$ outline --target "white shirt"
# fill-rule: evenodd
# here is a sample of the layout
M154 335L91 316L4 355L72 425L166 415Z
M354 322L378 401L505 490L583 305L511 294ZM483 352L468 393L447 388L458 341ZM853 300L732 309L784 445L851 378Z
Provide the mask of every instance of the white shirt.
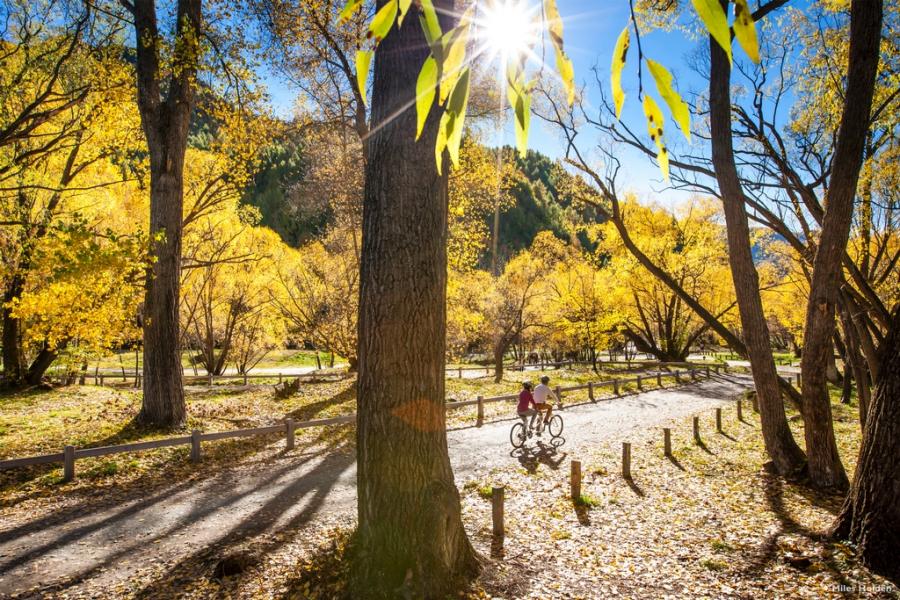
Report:
M556 400L556 396L549 386L543 384L539 384L534 388L533 394L534 400L536 404L543 404L547 402L548 396L552 396L554 400Z

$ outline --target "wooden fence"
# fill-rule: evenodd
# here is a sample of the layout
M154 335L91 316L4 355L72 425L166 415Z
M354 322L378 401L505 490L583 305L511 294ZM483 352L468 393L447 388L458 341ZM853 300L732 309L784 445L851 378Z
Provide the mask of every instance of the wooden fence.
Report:
M263 427L206 433L194 429L190 435L118 445L86 448L78 448L68 445L59 453L20 458L0 461L0 470L4 470L46 464L63 463L63 481L71 481L75 476L75 463L77 459L148 450L166 447L191 445L190 458L192 462L200 462L202 454L201 443L224 439L283 433L286 437L286 449L294 449L294 432L299 429L345 424L355 422L356 414L342 416L301 422L288 418L282 423ZM588 400L594 402L598 400L596 392L605 387L613 388L613 398L619 396L624 385L636 382L638 390L642 390L644 381L654 381L661 387L663 378L671 378L680 383L685 376L690 381L697 381L699 372L709 378L712 370L719 373L720 365L692 366L684 371L660 371L645 373L631 378L610 380L555 388L559 403L558 407L563 408L562 400L565 394L587 390ZM509 401L514 402L519 398L518 393L485 398L480 396L473 400L446 402L446 410L477 405L476 428L484 424L484 406L489 403Z

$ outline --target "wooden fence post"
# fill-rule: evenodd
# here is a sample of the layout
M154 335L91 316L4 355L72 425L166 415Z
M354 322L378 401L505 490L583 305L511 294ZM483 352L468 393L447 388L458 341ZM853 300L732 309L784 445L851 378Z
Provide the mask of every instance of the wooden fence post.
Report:
M674 372L674 376L676 383L680 383L680 372L676 369Z
M715 408L716 420L716 426L717 432L721 433L723 432L722 427L722 408Z
M208 375L207 379L208 381L208 386L213 386L213 374L211 371Z
M75 447L70 445L64 446L64 458L63 481L66 482L71 482L75 476Z
M199 463L201 459L201 440L200 438L201 434L200 430L194 429L191 434L191 451L190 456L191 462L195 463Z
M492 504L492 531L494 536L503 538L504 534L504 487L493 487L491 496Z
M696 381L697 379L696 369L692 368L689 368L689 373L692 381Z
M281 384L282 382L282 373L279 372L278 375L278 383Z
M617 379L613 380L613 386L614 394L615 396L619 396L619 381L620 380Z
M562 392L560 386L556 386L555 391L555 392L557 399L557 408L560 409L562 408Z
M482 427L484 420L484 405L483 396L478 395L477 400L477 416L476 427Z
M581 496L581 462L577 460L571 460L571 475L570 479L571 493L571 500L577 501Z
M657 385L658 387L662 387L662 377L661 372L657 372L656 375Z
M594 395L593 383L589 381L588 386L588 390L589 400L592 402L596 402Z
M693 420L693 435L695 443L699 444L701 443L699 427L699 417L694 415Z
M623 478L627 479L631 479L631 444L627 442L623 442L622 447L622 474Z
M672 456L671 440L671 428L663 428L664 438L664 454L667 458Z
M739 398L736 402L737 414L738 421L743 421L742 408L742 402Z
M248 375L245 371L243 374L243 385L246 387L248 384Z
M104 383L104 377L105 376L101 375L99 377L99 386L102 387L103 387Z
M638 390L642 391L643 390L642 377L637 375L636 382Z
M295 445L295 423L293 418L288 417L285 421L286 429L286 450L294 449Z
M705 373L708 380L711 376L710 371L710 367L708 366L705 367Z

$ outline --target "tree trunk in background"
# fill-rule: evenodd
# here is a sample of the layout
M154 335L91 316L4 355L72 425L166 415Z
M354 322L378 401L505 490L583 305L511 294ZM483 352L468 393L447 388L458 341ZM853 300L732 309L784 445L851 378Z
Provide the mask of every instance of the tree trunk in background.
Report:
M369 138L365 183L360 283L357 402L358 524L351 581L353 598L445 598L478 570L477 558L462 526L460 501L448 455L445 418L445 318L446 314L448 177L437 175L434 152L440 110L433 108L420 141L416 142L415 90L417 75L429 51L416 15L408 15L401 30L393 29L376 50L372 96L372 133ZM434 2L446 22L452 1Z
M174 65L166 82L160 62L163 41L158 30L155 0L135 0L129 8L133 14L136 37L143 42L136 45L136 64L138 105L150 155L150 219L151 251L154 261L148 275L142 314L143 338L143 401L138 420L158 427L176 427L183 424L186 414L183 391L179 327L179 304L183 206L183 171L190 119L195 97L195 81L201 50L200 44L202 16L201 0L177 0L177 37L171 61Z
M21 340L20 321L12 316L12 311L6 304L21 295L21 281L19 277L13 276L6 289L3 296L3 303L0 307L2 314L3 335L2 339L3 377L4 386L18 386L23 378L24 364L21 348Z
M833 534L840 539L846 539L857 545L858 551L867 566L896 581L900 576L900 472L900 304L894 310L891 326L880 353L881 376L869 409L869 418L863 434L863 439L852 487L833 527Z
M495 369L494 379L495 383L501 383L504 372L504 358L506 350L506 345L497 345L494 349L493 358Z
M760 297L758 276L751 252L749 227L744 202L744 197L734 161L731 122L730 77L731 68L727 54L710 35L710 117L712 158L725 211L729 258L741 320L744 340L751 365L760 411L761 426L766 449L778 474L791 475L801 470L804 464L804 454L794 439L787 422L779 381L772 353L768 329ZM727 8L727 2L723 2L723 8Z
M810 480L815 487L846 489L849 483L838 452L833 427L831 405L826 376L835 325L835 309L839 300L843 257L847 246L858 180L869 122L880 48L882 17L882 0L853 0L851 9L849 62L847 83L842 117L837 139L829 187L825 199L825 213L813 266L804 332L804 353L801 361L803 413Z

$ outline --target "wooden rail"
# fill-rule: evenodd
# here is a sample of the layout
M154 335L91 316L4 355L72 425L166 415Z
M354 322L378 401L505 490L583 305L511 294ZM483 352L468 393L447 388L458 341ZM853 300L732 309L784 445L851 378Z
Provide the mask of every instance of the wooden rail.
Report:
M201 458L201 443L225 439L284 433L288 450L294 447L294 430L299 429L347 424L356 421L355 413L341 416L301 422L288 418L282 423L262 427L205 433L195 429L191 435L100 447L78 448L68 445L59 453L12 459L0 461L0 470L63 462L64 470L64 481L71 481L75 475L75 460L131 452L137 452L166 447L191 445L191 461L198 462ZM563 394L588 389L590 401L597 401L594 391L604 386L612 387L614 392L612 399L620 395L621 386L654 376L660 381L662 377L674 377L677 382L685 372L676 370L668 372L645 373L634 378L618 379L555 388L561 409ZM479 428L484 420L483 404L518 400L518 393L487 398L479 397L474 400L454 401L445 403L447 410L477 405L479 409L476 424ZM694 382L698 371L704 372L708 378L712 369L719 373L719 365L705 365L691 368L686 371Z

